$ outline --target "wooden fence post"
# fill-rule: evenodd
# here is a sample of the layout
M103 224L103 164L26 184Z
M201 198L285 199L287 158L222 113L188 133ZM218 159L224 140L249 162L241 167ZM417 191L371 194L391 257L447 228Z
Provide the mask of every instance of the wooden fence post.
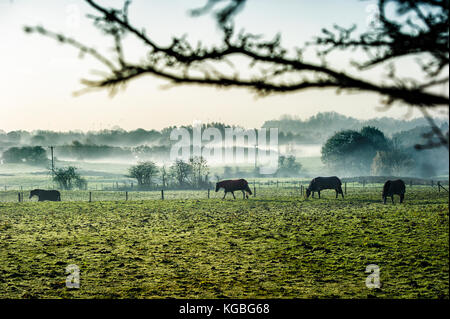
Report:
M161 199L164 200L164 190L161 190Z
M126 197L125 195L126 198L126 201L128 201L128 191L126 191L125 193Z
M346 196L347 194L347 182L345 182L344 185L344 192Z
M92 200L92 192L89 192L89 202L93 201Z
M208 199L210 199L210 189L208 187Z
M438 184L437 182L439 189L439 193L440 191L441 188L448 193L448 191L445 187L441 185L440 181L438 181Z
M19 191L18 196L18 202L21 202L21 195Z
M253 197L256 197L256 185L255 181L253 182L254 186L253 184L254 188Z

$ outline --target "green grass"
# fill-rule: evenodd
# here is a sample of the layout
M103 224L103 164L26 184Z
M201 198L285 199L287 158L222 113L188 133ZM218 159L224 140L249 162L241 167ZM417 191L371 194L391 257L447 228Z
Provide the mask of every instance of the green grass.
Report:
M334 191L324 191L322 199L305 200L292 194L271 192L246 200L196 199L79 202L50 202L0 203L0 298L292 298L449 298L449 212L447 195L427 187L407 191L406 202L401 204L382 205L379 190L368 189L352 192L344 199L334 199ZM81 289L65 288L65 267L70 264L79 265L81 273ZM365 269L370 263L380 266L381 288L373 290L365 287Z

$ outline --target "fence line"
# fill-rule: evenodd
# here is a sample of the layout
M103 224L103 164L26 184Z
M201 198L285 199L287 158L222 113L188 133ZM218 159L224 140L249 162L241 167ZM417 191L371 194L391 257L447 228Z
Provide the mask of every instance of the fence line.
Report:
M86 201L90 202L99 201L143 200L154 199L200 199L221 198L223 194L211 196L211 189L192 190L163 189L150 191L138 190L135 187L133 191L125 190L126 191L115 190L111 191L107 190L85 190L61 191L61 197L63 201ZM253 185L253 197L281 196L285 195L294 196L305 196L309 181L305 180L289 181L259 181L253 180L248 182ZM345 195L357 189L377 189L381 190L383 183L368 183L364 181L358 182L351 182L345 181L343 186ZM0 191L0 202L24 202L24 195L27 191L21 187L20 191L14 190ZM443 186L443 182L439 181L434 181L427 184L415 184L410 180L406 188L419 187L431 187L435 189L439 192L442 190L448 192L448 189ZM239 198L240 191L237 191L236 198ZM448 186L448 181L445 182Z

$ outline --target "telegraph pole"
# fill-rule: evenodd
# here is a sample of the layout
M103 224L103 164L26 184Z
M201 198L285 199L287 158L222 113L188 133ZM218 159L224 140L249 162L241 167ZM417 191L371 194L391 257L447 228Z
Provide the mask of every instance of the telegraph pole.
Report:
M255 169L257 168L258 162L257 164L258 150L258 136L256 137L255 150L255 161L254 159L255 165Z
M52 176L54 173L54 147L52 146L50 146L51 152L51 164Z

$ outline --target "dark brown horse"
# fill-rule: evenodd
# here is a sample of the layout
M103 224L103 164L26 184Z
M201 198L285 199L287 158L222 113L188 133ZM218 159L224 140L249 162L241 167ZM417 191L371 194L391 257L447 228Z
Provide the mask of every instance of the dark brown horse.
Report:
M383 190L382 196L384 204L386 204L387 197L390 196L393 204L394 202L394 195L399 195L400 197L400 203L402 203L404 199L405 189L406 189L404 181L399 179L400 180L390 180L386 181L384 185Z
M306 198L308 198L312 192L312 196L314 199L314 192L318 191L319 199L320 197L320 191L326 189L334 189L336 192L336 198L338 198L338 194L341 194L344 199L344 195L341 186L342 184L339 178L335 176L331 176L333 177L317 177L312 180L306 190Z
M237 180L226 180L216 183L216 190L214 191L218 192L220 188L224 188L225 192L223 199L224 199L227 193L230 191L235 199L234 191L241 190L243 194L243 199L248 198L248 194L249 194L252 195L252 193L248 185L248 182L244 179L239 179ZM247 195L246 192L248 193Z
M30 200L33 196L38 196L38 201L46 201L44 200L53 201L61 201L61 199L60 192L56 190L49 190L35 189L30 191L30 197L29 195Z

